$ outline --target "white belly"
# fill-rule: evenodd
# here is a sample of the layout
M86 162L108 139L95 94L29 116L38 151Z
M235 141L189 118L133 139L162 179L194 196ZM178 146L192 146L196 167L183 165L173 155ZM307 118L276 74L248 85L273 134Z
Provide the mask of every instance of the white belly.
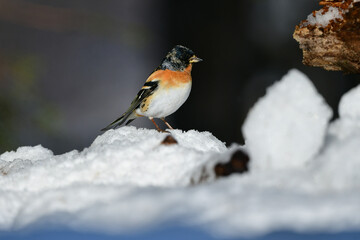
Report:
M180 107L187 99L190 93L191 89L191 82L185 84L181 87L174 89L166 89L157 91L153 96L151 100L152 100L146 112L142 112L140 108L136 110L137 113L147 117L162 118L170 115L180 108Z

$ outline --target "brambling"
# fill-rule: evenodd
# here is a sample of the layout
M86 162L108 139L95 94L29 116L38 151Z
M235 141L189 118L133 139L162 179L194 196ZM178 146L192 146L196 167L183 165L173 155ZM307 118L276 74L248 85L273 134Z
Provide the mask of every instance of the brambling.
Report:
M203 61L195 55L193 51L181 45L177 45L167 54L160 65L152 72L126 112L121 116L106 127L101 130L104 131L117 127L126 122L126 126L135 119L139 117L148 117L153 123L158 131L165 132L155 123L154 118L159 118L171 129L173 129L169 123L165 121L165 118L178 110L181 105L186 101L190 93L192 82L191 72L193 63Z

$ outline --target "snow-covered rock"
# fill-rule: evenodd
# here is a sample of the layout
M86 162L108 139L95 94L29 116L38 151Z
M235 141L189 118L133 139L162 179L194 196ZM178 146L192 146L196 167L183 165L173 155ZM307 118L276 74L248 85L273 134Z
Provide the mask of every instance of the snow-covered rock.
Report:
M253 170L285 169L289 167L302 167L318 153L323 143L323 141L332 112L324 100L317 92L313 84L304 74L296 69L292 70L279 81L267 89L266 96L260 99L250 111L246 120L243 126L243 131L245 138L247 148L252 159L254 159L251 164Z

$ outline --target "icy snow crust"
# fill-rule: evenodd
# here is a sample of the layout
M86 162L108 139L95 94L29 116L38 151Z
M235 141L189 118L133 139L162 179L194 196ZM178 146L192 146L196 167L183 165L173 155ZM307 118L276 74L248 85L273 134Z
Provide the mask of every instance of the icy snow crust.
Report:
M259 100L251 111L243 127L246 138L246 149L251 157L250 172L217 180L212 170L216 163L227 161L234 151L245 147L234 145L230 149L208 132L174 130L170 132L179 142L175 145L160 145L166 134L151 130L128 127L108 131L97 138L89 148L55 156L51 151L40 146L19 148L14 152L6 152L0 156L0 230L8 230L28 228L67 227L81 231L93 231L105 233L123 233L160 225L170 221L182 224L200 226L222 236L234 236L266 233L279 230L312 231L336 231L360 229L360 114L359 109L360 87L353 89L342 98L340 105L340 118L328 126L331 111L306 76L297 70L291 70L282 80L268 89L266 96Z

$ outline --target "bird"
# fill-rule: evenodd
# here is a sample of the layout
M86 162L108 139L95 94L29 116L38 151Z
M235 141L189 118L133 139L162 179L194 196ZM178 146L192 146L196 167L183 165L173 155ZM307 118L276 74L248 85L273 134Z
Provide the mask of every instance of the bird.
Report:
M192 85L192 81L191 72L193 64L202 61L202 59L196 56L194 52L188 48L181 45L177 45L170 50L160 64L150 75L145 82L141 89L131 103L129 108L121 116L100 131L105 131L110 129L114 129L125 123L127 125L137 118L140 117L146 117L151 120L159 132L166 132L159 127L154 120L154 118L158 118L162 120L169 129L173 129L171 125L164 118L178 110L187 99L190 93Z

